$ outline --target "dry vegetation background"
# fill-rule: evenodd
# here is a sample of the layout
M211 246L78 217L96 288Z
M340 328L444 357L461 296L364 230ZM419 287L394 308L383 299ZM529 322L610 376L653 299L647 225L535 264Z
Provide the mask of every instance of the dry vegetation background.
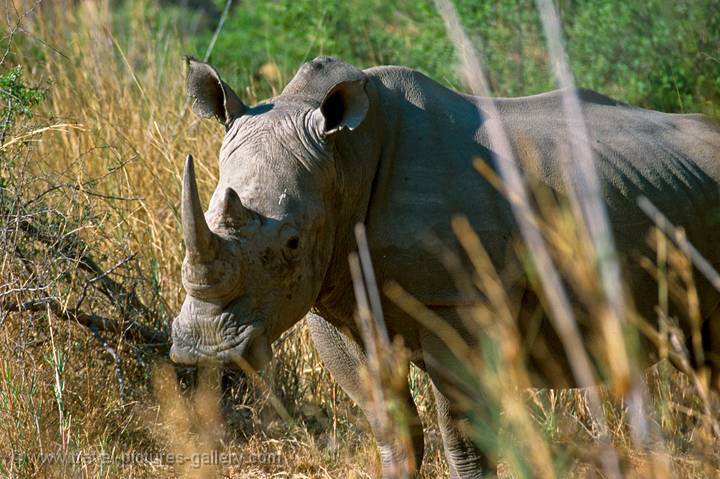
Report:
M0 476L17 477L375 477L379 466L375 445L362 414L325 373L301 323L275 344L276 357L261 378L177 369L166 362L168 326L183 296L179 275L183 253L178 209L182 160L189 151L195 155L202 197L206 201L216 182L215 160L222 136L221 127L192 116L184 99L181 57L189 41L173 28L160 28L147 12L158 7L139 0L123 4L123 35L116 34L118 17L108 1L44 2L14 1L2 5L7 34L2 64L3 122L0 159ZM599 390L613 448L627 477L717 477L719 439L712 433L718 404L703 397L702 378L687 378L663 363L645 375L647 440L638 442L616 386ZM506 393L523 382L521 372L508 372L513 364L481 380L496 387L494 420L503 427L493 449L501 461L500 473L509 477L595 477L600 474L599 425L591 416L585 391ZM426 453L422 476L431 478L446 474L428 381L417 371L411 370L412 389L426 427ZM216 450L244 455L242 465L199 468L137 460L154 454L204 452ZM273 64L263 63L241 90L249 102L281 86L283 76ZM681 297L692 283L681 273L689 268L685 256L659 237L670 272L660 269ZM568 242L577 237L561 212L552 213L559 232L555 251L568 252ZM489 339L513 340L504 326L489 332ZM51 461L50 454L69 455L73 460ZM587 278L594 273L584 270L565 273ZM591 289L598 286L593 278L581 282Z

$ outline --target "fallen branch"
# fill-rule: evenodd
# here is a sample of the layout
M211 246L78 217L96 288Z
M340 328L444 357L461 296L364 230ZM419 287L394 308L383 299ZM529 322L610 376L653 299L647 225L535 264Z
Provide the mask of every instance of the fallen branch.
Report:
M109 277L108 272L103 270L88 253L83 253L80 249L69 242L64 244L56 238L48 237L32 224L25 221L20 221L17 226L23 231L34 239L54 248L65 255L76 260L79 268L94 275L93 282L99 283L99 289L104 294L117 306L122 306L126 302L135 313L143 317L150 319L156 316L155 312L143 304L139 299L135 293L127 291L121 284Z
M50 298L44 298L25 302L0 302L0 312L37 312L49 309L59 318L68 321L74 321L94 331L94 330L118 334L135 343L143 343L162 351L167 351L170 346L166 335L150 327L138 323L132 320L127 320L122 324L114 320L94 314L71 308L64 308L57 300Z

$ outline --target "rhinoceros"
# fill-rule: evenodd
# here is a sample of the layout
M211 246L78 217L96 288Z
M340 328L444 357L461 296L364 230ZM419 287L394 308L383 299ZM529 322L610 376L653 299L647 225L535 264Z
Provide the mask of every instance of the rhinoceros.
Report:
M518 157L532 145L531 161L515 161L524 175L561 196L566 195L561 158L567 151L567 129L560 90L522 98L495 99L496 113L484 112L479 98L452 91L414 69L387 65L363 70L330 57L319 57L303 65L281 94L253 107L246 106L211 65L188 58L187 92L198 115L216 119L226 127L219 155L219 180L206 213L199 200L192 156L185 163L181 205L186 252L181 277L187 294L178 316L173 320L171 359L184 365L247 363L261 369L271 358L273 341L306 315L312 339L324 363L338 383L364 411L377 437L384 474L390 474L407 453L377 433L378 422L361 385L359 370L367 361L354 316L356 305L347 255L356 249L354 225L364 223L378 285L396 282L454 329L468 333L458 310L480 300L461 293L453 276L427 239L459 252L450 218L463 214L475 230L511 298L516 301L520 328L539 306L514 248L519 229L506 196L472 167L478 158L495 172L497 159L487 132L490 122L501 122ZM641 194L685 230L688 238L711 265L720 266L720 129L702 115L660 113L630 106L592 91L578 90L600 184L623 271L636 312L652 320L657 296L657 283L639 263L637 255L648 254L645 239L652 223L636 204ZM390 337L401 336L419 367L430 373L446 457L452 477L476 477L489 462L459 425L467 418L453 397L454 381L445 371L457 360L436 332L423 326L385 298L385 324ZM706 332L720 320L720 294L702 277L695 278ZM423 460L423 433L419 421L410 421L415 465ZM710 367L717 372L718 336L709 333L704 342ZM543 352L563 356L562 347L545 342ZM412 413L417 414L408 392L407 401ZM553 330L544 322L540 330Z

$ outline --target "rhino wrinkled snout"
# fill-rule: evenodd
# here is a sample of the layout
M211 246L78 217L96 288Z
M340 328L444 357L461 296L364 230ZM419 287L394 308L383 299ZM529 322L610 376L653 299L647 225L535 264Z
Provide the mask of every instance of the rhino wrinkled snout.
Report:
M233 314L225 313L215 318L200 318L196 317L186 318L182 313L172 322L172 344L170 352L170 359L177 364L189 366L218 366L244 369L248 366L256 370L262 369L270 360L272 356L272 349L262 326L257 323L242 324L238 325Z

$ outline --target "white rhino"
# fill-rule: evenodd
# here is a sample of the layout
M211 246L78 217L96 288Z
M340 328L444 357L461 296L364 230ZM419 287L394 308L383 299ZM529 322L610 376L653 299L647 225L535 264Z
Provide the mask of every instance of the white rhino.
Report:
M476 230L495 267L501 272L521 270L512 246L518 228L506 199L472 165L478 157L494 170L496 160L488 137L487 123L501 121L518 156L535 157L532 164L517 162L524 174L562 196L561 155L568 150L561 91L527 97L495 100L497 119L484 112L478 98L451 91L417 71L392 65L363 70L326 56L304 64L280 95L251 108L245 105L211 66L188 58L187 88L196 113L222 121L227 131L219 155L219 182L205 214L197 194L192 158L188 157L183 182L182 215L186 252L182 275L187 297L172 327L172 360L182 364L247 362L259 369L271 358L271 343L312 310L307 322L320 355L339 385L364 409L373 428L379 427L360 386L359 369L366 361L353 314L356 307L347 255L355 249L354 224L364 223L379 285L393 279L454 328L464 329L456 309L473 299L461 295L452 276L423 241L428 236L460 253L450 222L452 215L464 214ZM629 106L591 91L577 91L591 139L596 168L623 268L636 311L652 320L658 285L635 259L645 251L645 237L652 224L636 205L639 194L647 197L675 223L684 227L691 242L714 266L720 265L720 129L701 115L667 114ZM452 354L438 336L385 300L385 320L390 336L400 335L432 380L446 456L453 477L476 477L489 462L457 425L465 416L453 399ZM720 318L720 295L700 276L697 280L705 331L705 360L714 372L720 371L720 336L711 334ZM565 371L567 364L552 327L543 322L536 350L528 346L538 377L557 384L551 368L544 368L550 351ZM523 275L504 274L506 289L518 303L520 329L526 328L539 303ZM388 474L405 453L378 435L384 472ZM417 465L423 458L423 434L418 420L411 425ZM526 155L529 144L537 154ZM415 411L408 392L407 403Z

